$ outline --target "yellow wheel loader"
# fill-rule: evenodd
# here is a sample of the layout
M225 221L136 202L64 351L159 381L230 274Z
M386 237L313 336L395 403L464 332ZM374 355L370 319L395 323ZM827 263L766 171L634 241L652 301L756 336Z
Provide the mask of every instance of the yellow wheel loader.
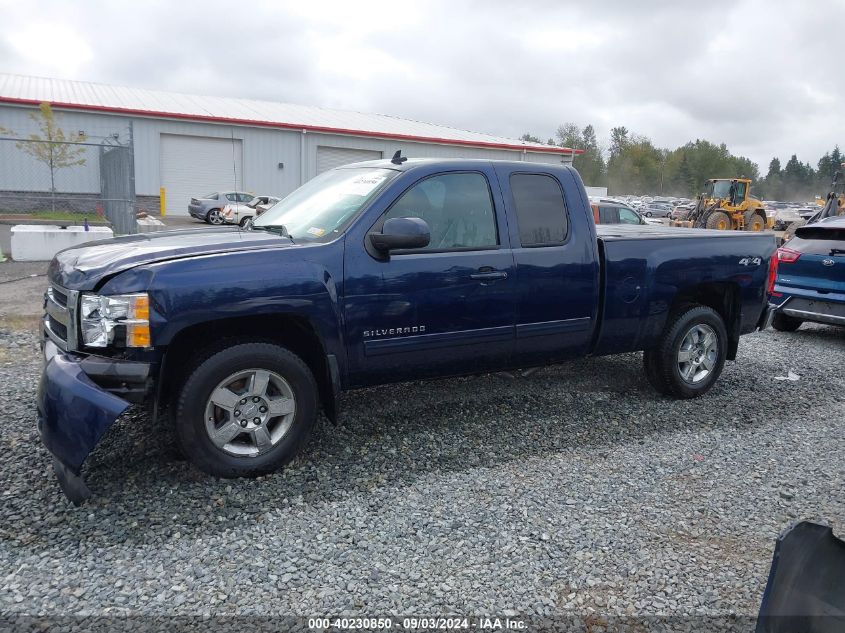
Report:
M685 219L672 221L672 226L729 230L763 231L772 227L774 219L767 216L765 209L761 201L749 195L751 180L743 178L736 179L711 179L706 181L706 191L698 197L696 205Z

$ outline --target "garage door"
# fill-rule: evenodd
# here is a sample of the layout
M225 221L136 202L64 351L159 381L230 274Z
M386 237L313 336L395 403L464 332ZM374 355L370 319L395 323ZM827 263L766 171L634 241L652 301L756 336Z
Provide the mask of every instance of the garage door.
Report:
M242 140L162 134L160 148L160 174L162 186L166 189L167 215L188 216L189 198L202 196L219 190L239 190L243 189L242 178Z
M317 172L318 174L333 168L352 163L373 160L377 160L382 158L382 152L378 151L344 148L325 146L317 146Z

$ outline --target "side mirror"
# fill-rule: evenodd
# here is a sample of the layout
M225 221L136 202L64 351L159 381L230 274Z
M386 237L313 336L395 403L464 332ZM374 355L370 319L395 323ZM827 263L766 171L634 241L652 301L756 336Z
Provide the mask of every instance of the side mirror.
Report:
M420 218L412 217L404 218L391 218L385 221L380 233L373 232L368 234L369 240L374 249L381 253L388 253L393 250L423 248L430 243L430 229L426 222Z

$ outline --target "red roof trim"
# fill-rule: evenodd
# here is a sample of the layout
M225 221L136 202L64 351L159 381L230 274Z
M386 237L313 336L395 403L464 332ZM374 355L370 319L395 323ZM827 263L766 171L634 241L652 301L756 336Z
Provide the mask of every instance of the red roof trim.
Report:
M66 109L87 110L155 117L257 126L263 127L354 135L363 135L384 138L453 145L513 150L524 150L529 152L562 154L581 154L584 150L553 146L543 147L479 141L471 141L391 133L307 125L292 124L257 120L166 112L96 105L88 105L50 101L53 106ZM0 96L0 102L28 105L38 105L43 102L38 100Z

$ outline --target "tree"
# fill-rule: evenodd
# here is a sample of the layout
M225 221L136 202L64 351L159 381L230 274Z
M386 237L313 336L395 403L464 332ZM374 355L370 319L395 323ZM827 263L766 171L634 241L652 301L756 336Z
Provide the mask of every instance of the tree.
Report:
M524 133L520 138L520 140L528 142L541 143L542 143L541 139L540 138L529 133Z
M837 144L831 152L826 152L818 162L817 179L817 189L822 196L829 191L834 174L842 168L843 156Z
M40 104L38 113L30 113L30 118L40 127L40 134L30 134L27 138L16 143L17 148L43 163L49 168L50 172L51 185L50 189L52 210L55 211L55 178L57 170L84 165L86 161L84 157L85 148L74 143L85 142L85 134L81 132L74 135L66 135L59 125L58 118L53 112L49 103L44 102Z
M697 190L698 184L690 167L690 165L686 152L682 152L682 156L678 171L678 184L681 186L678 188L683 195L691 197L695 195Z
M614 128L611 132L611 155L608 161L607 170L607 180L610 191L617 195L625 193L645 194L657 192L660 186L662 153L659 149L655 148L648 138L637 135L629 136L628 129L624 128Z
M625 146L628 144L628 134L629 132L627 128L623 126L619 126L611 129L611 136L610 155L611 159L620 154Z
M782 196L796 201L805 200L813 196L815 173L809 164L802 163L797 159L797 155L793 154L783 169L782 173L783 191Z
M582 147L583 153L575 156L573 164L578 170L584 182L592 186L599 186L605 181L606 173L606 167L602 152L598 144L595 131L592 125L588 124L581 133Z
M556 132L557 141L560 146L575 149L580 149L583 145L583 141L580 129L575 123L569 122L559 126Z

